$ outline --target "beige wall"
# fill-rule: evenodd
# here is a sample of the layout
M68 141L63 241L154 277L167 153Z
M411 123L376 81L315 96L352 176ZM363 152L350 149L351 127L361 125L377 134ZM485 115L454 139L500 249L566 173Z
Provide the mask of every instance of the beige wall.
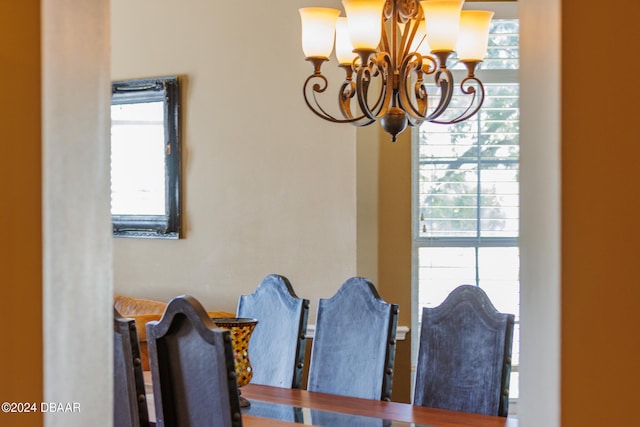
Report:
M191 0L169 7L169 2L112 0L112 70L113 80L175 74L185 77L184 150L185 238L179 241L135 239L114 239L115 290L120 293L163 299L182 293L191 293L212 309L234 310L238 295L251 292L264 275L275 272L289 277L298 294L312 300L310 323L314 322L317 299L330 297L347 278L357 274L374 280L384 299L401 305L400 325L411 325L410 291L411 283L409 226L410 186L410 137L409 130L395 147L404 155L403 181L396 181L394 162L384 161L384 176L379 178L379 150L388 150L389 137L374 126L359 130L357 142L355 127L325 123L314 116L305 107L300 88L311 69L300 49L298 7L316 4L340 8L340 1L281 3L248 2L255 13L244 14L242 19L249 29L246 36L228 16L236 12L237 5ZM397 252L397 245L385 245L390 251L378 254L379 208L393 217L384 219L392 241L397 231L393 195L405 198L400 221L404 221L403 251ZM410 401L410 340L399 344L394 399ZM342 82L342 71L334 73L333 85ZM276 27L264 16L281 16ZM146 17L142 24L136 18L144 13ZM400 271L405 272L400 280L393 275ZM396 264L397 257L403 257L407 262ZM378 195L381 182L386 195ZM384 277L379 277L379 261ZM396 260L386 257L395 252Z
M44 423L49 427L77 427L91 425L100 420L106 425L112 424L112 393L104 395L104 390L112 390L113 352L112 348L113 322L112 239L110 235L109 158L109 2L102 0L85 3L80 0L48 0L41 3L42 41L42 166L43 236L44 378L44 401L77 403L81 411L73 413L47 412Z
M561 212L560 127L560 60L561 44L559 0L519 1L519 13L521 22L520 103L520 169L521 203L520 251L521 255L520 334L520 366L518 411L522 427L554 427L560 425L560 359L561 289L560 216Z
M112 74L113 80L177 74L184 77L183 140L184 239L174 241L122 238L114 240L115 292L166 300L184 292L198 297L207 308L235 311L238 295L250 293L264 276L273 272L287 276L300 296L315 300L331 296L347 278L356 274L356 210L355 129L318 120L303 103L302 84L312 70L300 47L300 24L297 10L304 2L269 2L250 0L242 3L187 0L178 3L168 0L112 0ZM315 318L315 304L312 304L311 321Z

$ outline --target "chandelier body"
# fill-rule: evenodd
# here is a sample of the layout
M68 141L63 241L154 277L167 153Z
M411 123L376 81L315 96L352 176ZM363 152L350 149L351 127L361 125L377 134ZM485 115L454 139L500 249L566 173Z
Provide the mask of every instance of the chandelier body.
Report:
M302 20L303 46L307 60L313 64L313 73L304 82L303 93L306 104L317 116L334 123L348 123L358 126L365 126L378 121L393 141L408 126L416 126L426 121L435 123L450 124L464 121L476 114L484 101L485 94L483 84L474 74L486 51L486 41L492 12L480 11L461 11L463 0L342 0L348 17L339 19L340 10L324 8L306 8L300 10ZM342 117L335 117L320 105L319 96L327 90L329 81L321 70L332 51L334 33L338 63L345 73L345 79L338 90L338 107ZM455 82L447 61L455 49L468 74L459 84L461 92L468 100L461 112L443 119L443 114L448 110L454 93ZM431 108L427 91L427 78L438 88L438 97ZM328 23L325 29L312 25L310 15L323 14ZM366 7L370 17L367 28L360 17ZM474 26L484 33L478 33L468 21L474 21L478 14L483 22ZM471 50L465 40L481 46ZM315 49L312 43L325 43Z

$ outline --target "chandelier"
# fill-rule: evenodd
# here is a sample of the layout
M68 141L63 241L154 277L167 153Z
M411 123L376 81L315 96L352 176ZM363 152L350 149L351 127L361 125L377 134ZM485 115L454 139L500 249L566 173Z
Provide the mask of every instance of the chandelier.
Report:
M463 0L342 0L347 17L339 17L341 11L333 8L311 7L299 9L302 27L302 47L307 60L313 64L313 73L304 82L303 93L306 104L318 116L333 123L348 123L358 126L365 126L379 120L383 129L390 134L392 141L408 126L416 126L423 122L450 124L461 122L476 114L484 101L485 94L483 84L475 75L475 70L486 54L489 24L494 12L474 10L462 10ZM321 68L333 51L334 42L337 65L345 71L345 79L338 90L338 107L342 117L336 118L320 105L319 97L328 87L328 78L322 74ZM466 67L467 75L460 83L460 91L465 103L451 108L455 85L453 75L446 62L454 52ZM428 93L426 77L431 80L438 93Z

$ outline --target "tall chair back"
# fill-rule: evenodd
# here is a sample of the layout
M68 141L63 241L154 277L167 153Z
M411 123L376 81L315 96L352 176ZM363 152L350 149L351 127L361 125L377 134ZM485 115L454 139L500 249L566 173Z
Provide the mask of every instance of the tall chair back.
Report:
M114 368L113 372L114 384L114 427L149 427L149 422L141 359L137 335L135 320L123 318L114 307Z
M365 278L354 277L347 280L332 298L319 300L309 371L308 390L312 391L379 400L390 400L391 396L398 310L398 306L382 300L372 282Z
M241 318L255 318L259 321L249 341L249 356L253 370L252 383L258 384L297 389L301 388L306 342L305 335L306 331L309 307L309 300L298 298L287 278L276 274L272 274L265 277L252 294L240 296L236 315Z
M230 333L215 326L200 303L195 298L188 296L180 296L171 300L160 320L147 323L147 333L157 426L176 427L237 427L242 425L238 388L235 374L233 350Z
M497 311L484 291L478 287L469 285L462 285L453 290L439 307L423 309L414 400L415 405L506 417L508 413L509 380L511 368L511 358L514 322L514 315L502 313Z

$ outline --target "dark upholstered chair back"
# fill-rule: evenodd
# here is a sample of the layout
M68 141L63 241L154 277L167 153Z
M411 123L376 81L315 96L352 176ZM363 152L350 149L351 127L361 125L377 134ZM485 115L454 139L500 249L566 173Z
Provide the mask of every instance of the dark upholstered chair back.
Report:
M395 338L397 323L398 305L387 303L381 299L375 287L369 280L359 277L353 277L346 281L332 298L319 300L310 364L307 390L377 400L390 400L395 352Z
M423 309L419 351L414 399L416 405L489 415L508 416L508 396L514 321L514 315L500 313L496 310L483 290L472 285L463 285L453 290L441 305L437 307Z
M149 427L147 404L145 394L143 374L135 321L131 319L125 319L114 308L114 427Z
M249 342L249 356L253 370L252 383L288 388L301 388L306 341L305 336L309 307L309 301L297 297L288 279L279 275L272 274L265 277L252 294L240 296L238 304L237 316L243 318L254 318L259 320Z
M156 415L156 425L162 427L234 427L242 425L237 383L235 374L233 350L229 331L217 328L199 302L191 296L179 296L170 301L160 321L147 322L147 333Z

